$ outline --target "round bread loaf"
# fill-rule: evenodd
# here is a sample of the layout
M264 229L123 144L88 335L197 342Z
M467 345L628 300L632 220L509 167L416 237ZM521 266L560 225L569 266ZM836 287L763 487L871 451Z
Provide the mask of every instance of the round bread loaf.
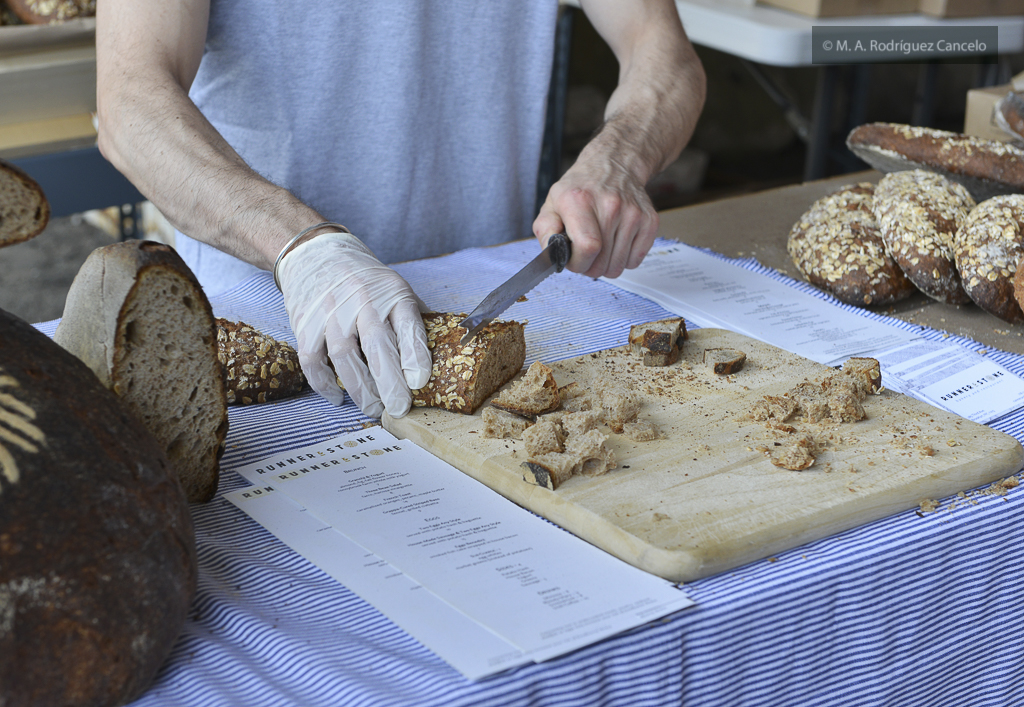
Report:
M935 173L922 170L911 170L886 175L875 188L873 208L887 252L893 257L910 280L923 292L934 299L947 304L963 304L971 301L962 286L953 253L953 239L975 202L964 187Z
M42 232L49 221L50 213L50 206L40 186L24 172L12 164L0 160L0 247L28 240Z
M88 365L102 383L117 394L122 405L145 425L162 445L191 502L211 500L218 487L219 468L229 424L223 366L218 357L215 322L210 303L193 273L175 251L162 243L130 240L97 248L90 254L74 279L67 296L63 315L53 339Z
M1024 314L1014 295L1014 277L1019 265L1024 261L1024 194L992 197L973 208L955 237L955 259L965 289L973 301L984 310L1010 323L1024 323Z
M28 324L0 310L0 702L6 707L37 705L121 705L135 700L147 689L183 627L196 586L197 568L193 527L185 495L156 439L121 407L117 399L84 364Z
M23 22L33 24L47 24L69 20L81 17L91 17L95 15L96 7L96 0L6 0L9 7Z
M247 324L231 321L216 317L218 357L225 368L227 403L243 405L268 402L294 396L304 389L306 380L300 366L296 350L285 342L279 341L260 332Z
M1024 191L1024 149L1008 143L935 129L891 123L873 123L856 127L848 136L847 145L851 151L870 165L883 172L896 172L917 169L933 171L965 186L976 200L980 201L997 195Z
M887 253L872 209L874 185L869 182L846 186L816 201L792 228L787 245L789 254L802 275L813 285L829 292L841 301L858 306L870 305L885 306L905 298L917 290L894 260Z

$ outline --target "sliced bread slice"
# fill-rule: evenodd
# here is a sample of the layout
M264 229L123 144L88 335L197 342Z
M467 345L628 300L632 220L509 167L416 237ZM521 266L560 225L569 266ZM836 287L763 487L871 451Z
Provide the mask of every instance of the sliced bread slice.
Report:
M26 241L41 233L49 221L50 213L50 206L41 187L22 170L4 160L0 160L0 247Z
M115 392L127 410L150 430L163 447L190 501L209 501L216 491L228 424L224 371L218 357L214 319L210 304L192 272L171 248L155 242L127 241L96 249L86 260L69 290L63 316L53 339L87 364L104 385Z

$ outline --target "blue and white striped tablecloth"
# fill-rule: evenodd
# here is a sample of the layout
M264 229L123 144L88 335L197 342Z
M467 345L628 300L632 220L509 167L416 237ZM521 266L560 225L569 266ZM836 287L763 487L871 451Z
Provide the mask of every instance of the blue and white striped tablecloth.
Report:
M423 705L566 706L655 705L808 707L818 705L918 707L1024 705L1024 490L1023 486L1003 497L978 494L944 501L938 512L923 515L911 510L687 586L698 606L545 664L527 666L477 683L469 682L359 598L293 552L222 497L194 508L200 561L199 591L185 630L151 690L135 704L147 707L189 705ZM567 272L547 280L507 316L527 321L528 360L566 358L622 344L630 324L670 316L660 306L607 284ZM354 406L334 408L312 394L271 405L233 408L220 492L248 485L231 470L267 455L320 441L368 421ZM397 266L429 306L442 311L467 311L537 251L530 240ZM269 275L258 275L213 301L217 314L242 319L277 336L291 338L282 301ZM1024 410L991 425L1024 439ZM826 299L820 292L747 260L734 261ZM1024 357L993 351L987 353L1016 374L1024 374ZM978 351L987 346L923 329L926 338L942 338ZM916 325L887 319L900 328L921 329ZM52 335L54 322L39 327Z

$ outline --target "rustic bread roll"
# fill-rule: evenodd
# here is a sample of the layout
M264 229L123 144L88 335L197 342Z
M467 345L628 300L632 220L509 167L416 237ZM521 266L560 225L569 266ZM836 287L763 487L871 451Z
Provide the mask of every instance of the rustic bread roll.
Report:
M1024 260L1024 194L992 197L972 209L956 235L954 251L956 263L965 289L973 301L984 310L1010 323L1024 323L1024 312L1015 298L1013 279L1018 267Z
M787 243L788 253L801 274L813 285L830 293L842 302L859 306L886 306L903 299L917 290L893 258L887 254L873 211L874 185L868 182L845 186L816 201L792 228Z
M82 17L91 17L95 15L96 5L96 0L6 0L9 7L23 22L31 24L49 24Z
M306 379L300 367L296 350L287 343L265 335L247 324L216 318L218 358L225 368L227 404L245 405L269 402L295 396L306 387Z
M28 240L42 232L47 224L50 216L50 206L40 186L19 168L0 159L0 247Z
M413 391L413 407L438 407L470 415L484 400L521 370L525 360L525 338L522 324L514 321L493 321L483 329L464 347L459 343L466 330L458 325L466 316L462 314L430 313L423 316L433 360L431 376L424 388Z
M938 301L949 304L963 304L971 301L962 286L954 259L953 246L954 237L975 202L964 187L935 173L922 170L913 170L886 175L875 188L873 207L887 251L896 261L907 276L922 292Z
M873 123L856 127L848 136L847 145L852 152L879 171L888 172L922 169L938 173L965 186L976 200L981 201L995 195L1024 191L1024 150L1008 143L934 129L887 123Z
M196 586L197 568L193 527L186 499L157 440L117 402L85 365L28 324L0 310L0 702L7 707L35 705L120 705L135 701L147 689L183 627Z
M176 471L190 501L207 501L216 493L219 476L219 461L223 452L228 425L224 372L217 355L216 331L211 307L197 280L179 256L166 245L144 241L126 241L99 248L89 255L71 286L54 340L84 361L107 387L114 391L128 411L137 417L159 440Z

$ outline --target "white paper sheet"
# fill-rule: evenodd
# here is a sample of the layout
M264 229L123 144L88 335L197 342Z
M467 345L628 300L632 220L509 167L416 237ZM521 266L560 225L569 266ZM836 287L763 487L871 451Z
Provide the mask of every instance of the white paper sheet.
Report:
M885 386L980 423L987 423L1024 406L1024 381L997 363L954 344L928 341L913 333L847 311L760 274L722 260L683 243L653 249L641 266L608 283L648 298L702 326L726 328L827 365L838 365L851 356L870 356L880 360Z
M268 486L256 486L225 494L225 498L249 515L288 546L369 603L468 679L475 680L533 661L518 649L442 601L408 577L329 526L288 496Z
M625 271L622 276L608 283L646 297L700 325L724 328L752 337L826 365L836 365L849 357L893 347L921 338L912 333L844 311L761 274L747 270L684 244L676 244L652 250L639 268Z
M410 442L389 440L373 429L379 443L339 438L284 455L285 461L258 462L242 472L286 494L353 541L377 555L452 606L539 661L563 654L693 604L685 594L668 582L630 566L523 509Z
M1024 381L994 361L962 347L924 340L875 354L883 370L883 383L888 387L908 394L982 424L987 423L1024 406Z

